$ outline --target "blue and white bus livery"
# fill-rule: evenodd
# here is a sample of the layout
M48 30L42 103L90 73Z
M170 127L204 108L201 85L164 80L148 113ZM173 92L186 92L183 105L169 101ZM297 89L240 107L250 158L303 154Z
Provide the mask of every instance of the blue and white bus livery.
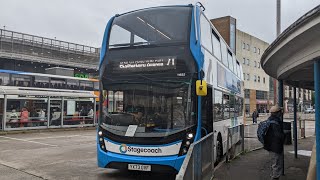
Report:
M220 161L226 150L226 127L235 126L242 122L242 105L243 101L242 84L242 71L240 63L236 60L235 56L212 25L207 19L199 6L189 5L185 6L172 6L148 8L117 15L108 22L102 43L99 72L100 76L100 109L99 126L97 132L97 155L99 167L145 171L161 171L178 173L191 144L215 129L216 162Z

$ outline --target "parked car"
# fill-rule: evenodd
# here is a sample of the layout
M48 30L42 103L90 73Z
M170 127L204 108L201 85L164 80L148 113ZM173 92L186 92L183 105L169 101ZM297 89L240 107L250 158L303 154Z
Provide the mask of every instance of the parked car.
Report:
M315 113L315 109L311 108L306 108L304 112L305 113Z

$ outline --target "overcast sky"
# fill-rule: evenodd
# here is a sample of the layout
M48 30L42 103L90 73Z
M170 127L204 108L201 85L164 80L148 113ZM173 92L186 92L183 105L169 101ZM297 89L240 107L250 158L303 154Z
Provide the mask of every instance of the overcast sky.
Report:
M5 29L52 38L56 37L57 39L67 41L98 47L100 47L105 26L110 18L115 14L123 13L131 10L154 6L165 5L195 3L199 0L103 0L10 0L0 0L0 29L5 25ZM230 15L237 19L237 28L270 43L275 39L276 33L276 0L200 0L202 2L206 8L205 13L210 19ZM320 0L282 0L282 31L308 11L320 4Z

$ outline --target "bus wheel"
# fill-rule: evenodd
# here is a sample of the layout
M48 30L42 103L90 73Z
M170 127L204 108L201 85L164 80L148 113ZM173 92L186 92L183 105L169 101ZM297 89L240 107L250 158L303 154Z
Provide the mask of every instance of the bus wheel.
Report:
M223 155L223 151L222 140L220 136L219 135L217 139L216 150L216 159L215 166L216 166L222 161Z

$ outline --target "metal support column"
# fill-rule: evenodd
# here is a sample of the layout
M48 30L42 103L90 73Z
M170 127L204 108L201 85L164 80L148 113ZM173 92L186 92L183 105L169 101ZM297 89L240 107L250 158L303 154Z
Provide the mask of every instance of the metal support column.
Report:
M94 102L93 113L93 125L96 125L97 123L96 110L96 98L93 98Z
M278 85L279 83L278 90L278 98L279 106L282 107L283 107L283 80L278 80ZM282 171L282 175L284 175L284 150L282 153L282 166L283 164ZM282 132L283 130L283 114L281 117L281 122Z
M4 95L4 100L3 104L4 102L3 109L3 116L2 120L3 118L2 125L3 130L6 130L6 118L7 114L6 116L7 104L7 95Z
M294 146L295 158L297 158L297 139L298 141L297 134L297 108L296 93L296 87L293 87L294 95L294 120L293 128L294 140Z
M51 119L50 115L51 111L50 113L50 106L51 108L50 103L50 97L49 95L47 102L48 103L47 106L47 128L49 128L50 124L50 117Z
M316 171L317 179L319 180L320 178L320 138L320 131L319 133L320 127L320 87L320 60L316 60L314 63L314 79L315 97L315 118L316 126L315 125L316 132L316 162L317 166L316 167Z
M62 99L61 106L61 124L60 124L62 128L64 123L63 120L64 122L64 97L62 97L61 101Z

